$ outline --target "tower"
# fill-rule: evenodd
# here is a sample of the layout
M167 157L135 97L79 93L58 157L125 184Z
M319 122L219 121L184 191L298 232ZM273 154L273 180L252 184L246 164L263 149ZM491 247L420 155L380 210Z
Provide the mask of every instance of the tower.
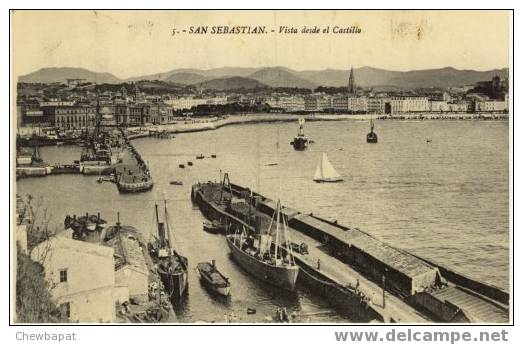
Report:
M351 64L350 75L349 74L348 92L350 94L354 94L355 92L355 85L354 74L353 67Z

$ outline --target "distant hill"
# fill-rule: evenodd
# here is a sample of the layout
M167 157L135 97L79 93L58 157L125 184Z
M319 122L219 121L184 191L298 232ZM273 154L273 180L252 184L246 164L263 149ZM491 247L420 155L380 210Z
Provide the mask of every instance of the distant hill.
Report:
M173 73L169 75L164 79L160 79L167 82L172 82L174 83L187 85L200 83L209 79L209 78L200 74L188 72L176 72L178 73Z
M272 68L264 68L257 71L250 75L249 74L249 78L255 79L262 83L272 87L292 87L307 88L312 89L320 85L315 82L302 78L298 76L294 73L290 72L290 70L279 67L274 67Z
M143 80L162 81L182 85L199 85L210 89L225 90L236 88L251 88L267 86L274 87L296 87L313 89L318 86L346 86L348 82L349 71L338 69L314 70L297 71L283 67L254 68L234 67L225 67L205 70L195 69L176 69L166 72L125 79L126 82ZM486 71L460 70L450 67L413 71L393 71L369 67L354 68L356 86L362 87L371 87L381 89L404 89L437 87L442 88L474 84L479 81L490 80L495 74L504 78L508 77L508 69L498 69ZM122 80L109 73L100 73L78 68L44 68L19 78L19 82L40 83L64 82L68 78L83 78L90 82L103 83L122 83Z
M251 89L267 87L268 86L256 80L250 78L240 77L231 77L229 78L218 78L209 80L198 84L198 86L205 89L222 90L247 89Z
M450 67L435 69L403 72L380 69L368 67L354 69L355 80L358 87L386 87L400 89L439 87L443 88L471 84L484 80L490 80L496 74L502 77L508 77L508 69L499 69L487 71L460 70ZM329 69L320 71L304 71L296 72L297 75L305 79L313 80L319 84L326 86L346 86L348 82L349 70L342 70Z
M86 79L87 82L102 83L119 83L123 81L110 73L95 72L82 68L60 67L53 67L51 68L43 68L37 71L19 77L18 82L37 83L52 83L56 82L65 83L68 78Z

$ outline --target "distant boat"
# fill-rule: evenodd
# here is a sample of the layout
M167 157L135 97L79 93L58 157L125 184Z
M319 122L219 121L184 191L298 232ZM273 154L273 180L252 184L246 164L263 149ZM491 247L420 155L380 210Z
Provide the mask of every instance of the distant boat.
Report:
M192 161L188 161L187 164L189 166L193 166L193 162Z
M185 168L185 165L184 164L179 164L179 168L183 168L181 169Z
M309 139L305 136L303 128L305 121L302 117L299 120L299 131L298 133L290 144L293 145L294 149L297 150L305 150L307 147L309 143Z
M327 157L326 153L322 153L322 156L317 166L313 179L316 182L338 182L343 181L342 177L339 174L334 168Z
M366 139L367 143L377 143L378 141L378 137L376 133L374 131L374 124L372 118L370 121L371 127L371 131L367 134Z
M197 159L204 159L205 158L203 154L199 154L201 155L197 155L196 158Z
M170 181L171 186L172 185L176 185L180 186L183 185L183 182L178 180L172 180L174 181Z
M200 275L202 281L204 285L221 295L226 296L230 295L230 287L231 285L228 278L224 276L221 272L219 272L216 266L215 259L211 263L207 262L202 262L197 264L197 269Z

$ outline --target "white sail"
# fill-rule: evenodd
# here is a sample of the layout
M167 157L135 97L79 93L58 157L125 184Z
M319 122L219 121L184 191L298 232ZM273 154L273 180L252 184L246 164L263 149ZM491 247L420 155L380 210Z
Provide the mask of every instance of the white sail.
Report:
M326 153L323 153L319 163L316 169L315 176L314 174L313 180L315 181L332 182L341 181L343 180L339 174L334 168L327 157Z

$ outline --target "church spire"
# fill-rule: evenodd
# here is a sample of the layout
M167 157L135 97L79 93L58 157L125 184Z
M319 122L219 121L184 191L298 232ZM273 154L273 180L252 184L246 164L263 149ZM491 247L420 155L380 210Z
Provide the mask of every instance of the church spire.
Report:
M350 75L349 74L348 92L350 94L354 94L355 92L355 85L354 74L353 67L351 64Z

